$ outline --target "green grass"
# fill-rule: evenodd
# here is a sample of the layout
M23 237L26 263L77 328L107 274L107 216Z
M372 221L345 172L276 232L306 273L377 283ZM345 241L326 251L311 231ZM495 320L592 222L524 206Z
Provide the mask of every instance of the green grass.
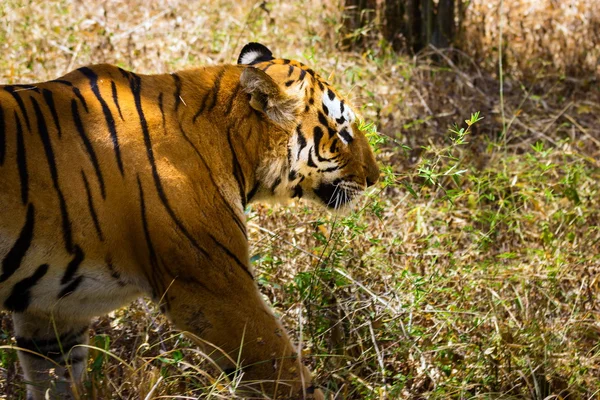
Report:
M376 44L362 54L337 51L339 13L334 4L306 6L301 2L267 3L266 10L257 3L187 3L139 2L124 8L121 3L109 2L102 6L56 1L35 3L11 1L0 4L1 83L15 83L55 78L70 68L93 62L112 62L140 72L164 72L198 65L233 61L245 42L259 40L283 56L304 60L343 90L363 110L364 128L376 150L383 171L380 183L347 215L332 215L301 202L288 208L252 205L248 212L251 253L259 287L296 340L302 340L304 360L312 366L319 384L339 399L458 398L547 399L591 399L600 395L600 186L599 139L600 93L594 80L559 78L536 71L536 80L519 80L533 71L505 74L504 102L500 101L495 71L477 71L463 55L451 65L435 65L422 56L411 58L391 53L388 47ZM141 300L94 323L87 377L83 398L116 399L155 398L233 398L236 382L228 382L200 351L170 326L153 306ZM0 317L0 398L24 399L16 356L9 315L0 313Z

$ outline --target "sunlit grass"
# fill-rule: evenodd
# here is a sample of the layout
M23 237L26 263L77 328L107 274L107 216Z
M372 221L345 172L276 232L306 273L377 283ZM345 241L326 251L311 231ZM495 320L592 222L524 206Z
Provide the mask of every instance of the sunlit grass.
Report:
M540 39L531 15L515 26L513 15L524 1L504 0L505 8L511 10L507 32L509 54L504 89L505 118L501 118L494 46L497 31L494 7L476 1L466 33L474 60L454 51L445 52L438 66L422 55L413 58L391 53L384 43L375 43L361 54L337 51L339 13L334 3L276 2L128 2L122 1L70 3L66 1L28 2L10 1L0 4L0 82L9 83L52 79L85 63L110 62L141 73L165 72L199 65L234 62L243 43L256 40L265 43L279 55L307 62L363 108L361 126L376 149L382 168L381 182L346 215L331 215L300 202L291 208L252 205L248 211L251 255L260 289L296 340L302 340L302 358L316 372L318 384L340 399L453 398L595 398L600 392L600 304L600 163L600 95L586 63L568 65L560 59L561 54L579 54L574 47L549 54L564 33L551 31ZM230 382L191 341L174 330L153 306L141 300L94 323L88 371L81 398L116 399L175 398L235 398L236 381ZM0 398L24 399L15 350L0 349ZM0 346L14 345L9 315L1 314ZM600 15L586 11L583 26L591 26ZM563 20L573 24L577 17L566 13ZM536 33L517 41L519 31ZM562 16L552 8L547 14L556 19ZM579 26L572 37L586 37ZM592 11L596 3L579 1ZM483 12L488 23L476 25Z

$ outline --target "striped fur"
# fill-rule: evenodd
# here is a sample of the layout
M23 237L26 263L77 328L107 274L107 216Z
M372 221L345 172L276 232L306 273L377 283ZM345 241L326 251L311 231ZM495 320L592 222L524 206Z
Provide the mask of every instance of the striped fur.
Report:
M30 397L38 400L49 387L57 399L70 393L67 365L72 367L71 376L78 381L85 370L86 356L87 326L91 318L125 305L142 294L151 296L179 329L190 332L230 353L235 360L243 339L242 367L247 391L256 390L251 381L273 381L260 386L268 395L289 398L324 398L312 385L310 373L298 360L288 337L259 294L250 269L244 211L250 201L307 197L334 209L344 207L378 177L379 172L366 138L357 128L356 117L350 105L313 71L299 62L274 58L264 46L254 43L245 47L240 57L244 64L215 66L163 75L140 75L109 65L86 66L53 81L30 85L0 86L0 308L14 312L17 343ZM223 356L218 361L225 371L233 367ZM55 376L48 372L56 366Z

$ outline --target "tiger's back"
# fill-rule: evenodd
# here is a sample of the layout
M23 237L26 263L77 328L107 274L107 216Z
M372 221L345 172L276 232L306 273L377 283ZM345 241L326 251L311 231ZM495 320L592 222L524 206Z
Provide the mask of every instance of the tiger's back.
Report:
M0 177L0 257L3 261L0 296L5 308L11 311L46 310L51 303L55 312L72 314L74 309L80 309L86 298L94 298L89 315L107 312L139 295L140 275L139 265L147 263L147 251L138 251L146 245L140 206L141 194L146 184L154 189L145 194L151 198L158 184L174 214L183 215L187 218L208 221L210 214L220 212L217 202L211 202L216 209L190 216L195 210L179 204L179 198L194 199L196 183L207 179L209 172L196 165L175 165L162 156L162 148L176 149L182 159L192 159L195 147L221 147L228 144L218 141L218 135L210 136L210 126L197 117L195 123L207 134L207 142L189 146L183 133L186 129L169 113L195 105L203 100L195 98L176 84L182 80L176 75L139 76L110 65L99 65L80 69L57 80L33 85L1 87L0 98L4 121L3 160ZM195 72L206 74L207 90L211 89L215 73L210 69ZM11 297L12 283L31 278L18 287L19 295ZM205 108L218 107L222 99L207 98ZM103 298L106 310L97 310L97 295ZM155 207L156 198L146 199L146 207ZM204 187L202 192L209 200L212 187ZM226 169L211 159L215 169ZM244 210L233 210L240 219ZM78 289L86 295L77 297ZM204 158L213 158L209 151Z
M313 70L295 61L274 59L264 45L250 44L243 49L238 65L222 65L163 75L138 75L110 65L86 66L53 81L30 85L0 86L0 308L13 312L17 345L30 352L18 352L27 380L53 390L57 397L68 396L71 375L77 383L85 369L86 349L77 345L87 343L87 327L92 317L107 313L142 294L150 295L178 328L192 333L232 355L243 345L245 379L272 382L287 380L286 386L263 384L262 389L303 398L323 398L320 391L311 386L310 372L297 359L293 345L258 293L250 268L244 209L253 199L308 197L334 208L345 204L377 180L378 170L366 139L357 128L353 111ZM216 361L226 372L235 367L223 356ZM43 391L29 384L29 396L43 399ZM58 364L59 380L54 380L47 373Z

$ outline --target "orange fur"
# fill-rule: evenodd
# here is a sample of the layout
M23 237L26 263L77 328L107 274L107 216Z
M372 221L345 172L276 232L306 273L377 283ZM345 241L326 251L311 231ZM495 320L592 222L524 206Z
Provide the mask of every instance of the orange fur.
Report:
M25 345L55 336L48 321L55 319L64 340L93 317L123 305L142 294L149 294L179 329L184 330L224 350L235 360L240 350L246 390L256 389L278 398L324 398L318 389L311 396L311 373L299 362L287 334L262 299L250 271L244 212L246 201L296 195L318 199L319 173L300 159L302 152L325 155L336 147L337 186L348 188L344 195L350 197L377 180L378 170L365 136L354 127L353 141L344 147L332 132L312 149L299 148L293 175L290 167L292 134L299 128L306 142L318 129L321 108L308 100L331 88L314 73L304 74L306 81L287 85L289 78L309 69L300 63L275 60L250 65L225 65L191 70L169 75L136 75L107 64L76 70L57 80L21 87L0 87L1 131L0 146L0 260L5 260L0 277L0 306L15 312L17 336ZM215 358L224 370L235 366L217 352ZM38 362L21 356L24 366ZM10 264L21 251L19 265Z

